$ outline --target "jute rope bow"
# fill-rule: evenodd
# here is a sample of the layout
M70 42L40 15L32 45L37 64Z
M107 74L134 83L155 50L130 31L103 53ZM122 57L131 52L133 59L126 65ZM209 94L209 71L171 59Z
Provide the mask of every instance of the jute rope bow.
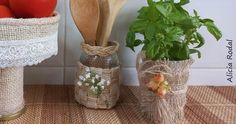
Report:
M103 57L105 57L113 54L118 51L119 47L119 43L115 41L109 42L109 44L107 47L97 46L92 46L88 44L84 43L86 42L81 43L81 47L84 51L86 53L89 55L97 55Z

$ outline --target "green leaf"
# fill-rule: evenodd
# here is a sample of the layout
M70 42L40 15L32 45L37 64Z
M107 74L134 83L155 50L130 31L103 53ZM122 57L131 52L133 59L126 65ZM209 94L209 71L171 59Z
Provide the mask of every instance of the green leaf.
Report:
M181 5L185 5L189 3L191 1L187 0L179 0L181 1L177 4Z
M207 28L210 33L218 40L222 37L222 33L221 32L217 27L212 20L208 19L203 19L205 20L202 20L204 24Z
M178 57L180 60L184 60L189 59L189 54L190 54L188 45L187 44L183 44L181 49L179 49L178 56Z
M143 7L138 11L139 13L139 14L137 18L140 19L148 19L149 7Z
M133 50L134 52L135 50L134 51L135 41L135 33L131 31L129 32L128 33L126 39L126 46ZM137 45L137 44L136 43L136 45Z
M152 39L155 35L156 31L155 24L151 23L149 23L146 28L145 33L145 38L147 38L150 42Z
M166 28L166 33L167 31L166 37L171 41L179 41L181 37L183 34L183 30L181 28L177 27L170 27Z
M154 1L152 0L147 0L148 5L150 6L154 5Z
M142 40L136 39L134 43L134 45L135 47L143 43Z
M168 3L164 4L160 3L156 5L157 10L163 15L166 17L171 13L172 9L172 5Z
M196 48L199 48L203 46L205 43L205 41L201 34L197 32L196 35L197 38L199 42L198 46L194 47Z
M207 18L208 19L202 19L201 22L203 23L210 22L214 23L215 22L211 19Z
M200 57L201 59L201 52L199 50L193 49L188 50L190 51L190 54L194 54L197 53L199 59Z
M148 20L153 21L154 22L158 20L159 15L160 15L155 7L156 6L150 6L148 9L148 13L147 14Z
M198 14L196 10L194 8L193 12L194 10L194 15L197 16L198 16Z
M136 22L135 20L131 26L130 25L130 30L133 32L144 32L144 30L145 30L148 23L148 21L144 20L136 20Z
M146 54L147 58L152 59L156 58L157 55L159 51L159 47L155 44L156 43L152 41L150 42L149 43L147 46L148 49L146 49L145 54Z

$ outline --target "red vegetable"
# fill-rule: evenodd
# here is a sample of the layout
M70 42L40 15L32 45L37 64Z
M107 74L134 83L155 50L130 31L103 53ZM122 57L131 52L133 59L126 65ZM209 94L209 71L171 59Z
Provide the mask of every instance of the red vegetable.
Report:
M0 5L3 5L8 6L8 0L0 0Z
M0 5L0 18L10 18L14 17L14 16L10 9L7 7L3 5Z
M21 18L34 18L47 17L52 16L55 9L56 8L57 0L9 0L9 3L10 7L16 16L16 17Z

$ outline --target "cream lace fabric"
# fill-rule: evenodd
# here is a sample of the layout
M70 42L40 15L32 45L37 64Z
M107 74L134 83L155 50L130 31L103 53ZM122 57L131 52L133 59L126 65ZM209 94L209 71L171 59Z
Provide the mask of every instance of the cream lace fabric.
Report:
M22 40L2 41L0 41L0 68L11 67L18 66L35 65L52 56L57 54L58 50L57 35L58 34L57 32L47 37L36 38L38 39Z

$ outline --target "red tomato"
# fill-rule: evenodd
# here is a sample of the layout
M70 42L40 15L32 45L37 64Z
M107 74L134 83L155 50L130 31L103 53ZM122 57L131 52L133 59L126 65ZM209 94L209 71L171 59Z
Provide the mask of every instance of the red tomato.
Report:
M10 7L16 16L16 17L21 18L34 18L47 17L52 16L53 12L55 9L57 2L57 0L9 0L9 3Z
M0 5L4 5L8 6L8 0L0 0Z
M14 16L10 9L7 7L3 5L0 5L0 18L9 18L14 17Z

